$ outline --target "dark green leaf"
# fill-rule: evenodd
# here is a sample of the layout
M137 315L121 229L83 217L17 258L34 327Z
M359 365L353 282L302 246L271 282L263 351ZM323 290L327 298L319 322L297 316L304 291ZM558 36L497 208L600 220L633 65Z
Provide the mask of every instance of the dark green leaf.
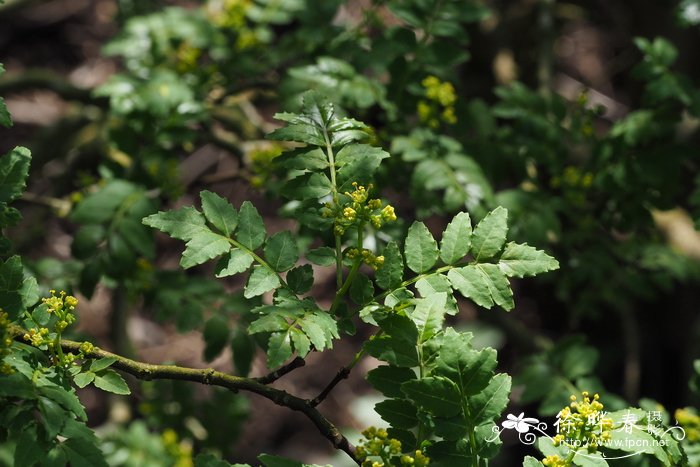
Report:
M446 378L437 376L439 377L428 377L417 380L413 380L405 382L401 385L401 391L420 408L436 416L449 417L461 413L461 399L458 387L454 382Z
M231 347L234 366L238 375L245 377L249 375L252 364L252 359L255 352L255 343L245 330L245 328L237 327L233 333L233 337L231 341Z
M368 382L377 390L387 397L402 398L404 396L400 389L400 385L404 382L411 380L416 379L416 373L411 369L392 366L382 365L368 372L366 377Z
M282 272L287 270L294 266L299 257L297 245L290 232L286 231L282 231L275 234L267 240L264 250L265 258L270 266L277 272Z
M236 228L238 223L238 215L234 207L225 199L215 193L206 190L199 193L202 204L202 209L207 220L217 229L223 234L228 237L232 235Z
M388 399L375 404L375 411L380 415L382 419L389 423L392 427L402 429L410 429L419 424L416 412L416 407L408 401L403 399Z
M308 292L313 285L314 279L312 266L306 263L305 265L299 266L292 269L287 273L286 280L290 288L297 294L303 294Z
M425 272L435 265L439 254L437 244L432 235L427 228L422 222L415 221L408 230L408 234L406 238L404 251L407 265L410 269L419 274Z
M380 288L385 290L397 287L403 279L404 265L403 258L396 242L392 241L387 244L382 253L384 257L384 264L376 271L376 283Z
M32 425L24 428L17 441L14 454L14 466L32 466L43 457L46 447L40 441L35 425Z
M469 214L465 212L459 212L448 225L443 234L440 246L440 257L445 264L453 264L463 258L469 251L471 244L471 239L472 231L471 220Z
M59 432L63 426L64 420L71 416L65 412L67 411L53 400L43 397L38 398L40 412L42 416L44 428L46 429L48 439L49 438L54 438Z
M71 467L107 467L107 463L104 459L104 455L96 444L84 438L72 438L66 440L60 445L64 452Z
M351 285L349 294L351 299L358 305L363 305L369 302L374 297L374 287L371 280L362 274L357 274Z
M115 179L110 181L98 191L89 195L79 203L70 215L71 219L77 222L85 224L98 224L105 223L112 220L117 209L121 205L131 196L141 190L133 183L122 180ZM151 225L164 231L165 230L155 225Z
M471 333L458 333L449 327L445 332L442 341L442 346L437 361L437 373L449 378L457 384L463 396L470 396L476 394L487 386L496 368L496 351L491 348L486 348L479 351L473 350L470 342L472 338Z
M205 342L204 357L207 362L210 362L221 353L228 342L229 336L230 334L227 320L222 316L217 314L211 317L205 324L203 332L203 337Z
M19 256L12 256L4 262L0 262L0 309L8 313L10 320L15 320L20 312L23 311L23 302L21 292L24 278L23 275L23 267Z

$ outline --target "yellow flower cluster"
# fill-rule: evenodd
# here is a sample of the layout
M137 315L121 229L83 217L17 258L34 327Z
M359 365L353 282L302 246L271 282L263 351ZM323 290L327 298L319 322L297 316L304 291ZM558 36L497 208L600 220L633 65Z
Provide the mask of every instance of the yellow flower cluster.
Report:
M176 51L175 57L176 61L176 70L182 74L192 72L197 70L198 60L202 53L202 50L192 45L187 41L183 41L179 46Z
M169 454L176 459L174 466L177 467L193 467L194 465L192 457L192 445L183 441L179 441L177 433L172 429L167 429L162 433L161 437L164 446Z
M590 172L582 172L578 167L572 166L567 166L564 170L561 176L554 176L550 182L552 187L557 188L561 186L575 188L587 189L593 184L593 174Z
M586 447L589 452L595 452L600 445L610 440L612 435L613 423L611 418L605 417L604 406L599 400L599 395L595 393L591 399L588 392L584 390L582 400L578 402L576 396L572 394L570 405L559 412L559 434L553 438L555 447L564 442L566 438L580 441L580 446Z
M677 409L674 415L678 423L685 431L687 440L690 442L696 442L700 441L700 418L695 409L691 408Z
M210 0L207 4L207 9L208 15L214 24L219 27L233 30L237 32L237 37L235 47L238 50L244 50L258 44L258 38L255 31L247 26L247 13L254 2L251 0Z
M365 440L356 450L356 455L362 462L362 467L381 467L393 465L424 467L428 465L430 461L429 457L425 456L421 450L417 450L411 455L401 453L401 442L395 439L389 438L388 433L385 429L378 429L375 427L370 427L362 432ZM392 459L400 455L398 464Z
M432 128L438 128L441 121L450 124L455 124L457 121L454 105L457 99L455 90L452 84L448 82L443 82L438 78L432 75L423 79L421 83L425 90L425 100L421 99L418 103L417 110L420 120Z
M6 312L0 311L0 375L5 375L13 373L14 371L12 367L4 361L4 357L9 354L12 343L13 342L8 330L10 322L9 316Z
M349 248L346 253L346 257L350 259L354 259L361 258L363 263L364 263L376 270L382 267L385 259L384 256L375 256L369 249L364 249L360 250L356 248Z
M557 455L551 455L546 457L546 458L542 460L542 464L547 467L568 467L569 463L562 459Z
M371 183L367 187L359 185L355 182L353 182L354 191L350 192L344 192L345 195L350 198L349 202L343 203L339 206L335 206L331 203L327 203L322 212L323 217L334 217L334 233L337 235L342 235L350 228L354 226L361 226L369 222L376 229L381 228L384 223L396 221L397 219L393 206L389 205L384 206L382 200L376 199L369 199L369 191L374 187Z

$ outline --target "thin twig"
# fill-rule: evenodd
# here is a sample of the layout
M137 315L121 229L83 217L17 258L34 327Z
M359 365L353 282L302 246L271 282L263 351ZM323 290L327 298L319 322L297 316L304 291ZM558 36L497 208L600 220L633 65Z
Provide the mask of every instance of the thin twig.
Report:
M276 370L262 377L252 378L256 381L261 384L269 384L273 382L297 368L305 366L305 360L299 356L292 360L292 361Z
M315 407L323 401L337 384L341 381L347 378L350 374L351 368L348 367L344 367L339 370L335 376L331 381L322 391L318 396L310 401L310 406Z
M210 368L200 369L169 365L151 364L137 361L96 348L84 356L87 358L112 358L116 359L112 367L134 376L138 379L145 380L163 379L188 381L222 387L234 392L247 391L257 394L279 405L302 413L313 422L319 431L335 448L343 451L348 454L357 464L361 464L355 453L355 448L342 434L336 426L315 409L310 400L297 397L282 390L269 387L252 378L248 378L230 375ZM61 347L64 351L78 353L82 343L68 340L61 340ZM15 340L22 342L24 330L16 326L11 326L10 330Z

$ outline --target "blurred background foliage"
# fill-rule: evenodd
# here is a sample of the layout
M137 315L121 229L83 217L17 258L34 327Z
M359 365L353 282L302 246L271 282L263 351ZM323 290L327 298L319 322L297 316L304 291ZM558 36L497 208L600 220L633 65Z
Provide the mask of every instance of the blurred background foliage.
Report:
M93 336L102 347L147 360L214 366L244 375L264 371L264 363L246 329L246 311L257 304L243 298L235 281L214 281L202 267L186 272L177 268L179 245L141 225L142 218L159 210L192 203L201 188L216 191L238 204L253 198L270 226L295 225L306 249L318 233L302 214L308 207L284 203L285 173L273 163L283 146L266 140L274 111L298 108L302 92L315 88L373 129L374 143L391 153L375 183L407 222L418 217L437 231L446 225L445 215L467 209L477 220L499 204L510 211L511 238L549 251L560 261L561 270L526 284L515 284L518 307L513 313L480 310L464 301L454 326L475 330L477 340L500 349L501 368L518 377L513 402L539 415L553 415L574 390L600 391L611 409L637 403L661 404L669 411L697 404L699 338L700 226L700 134L699 1L411 0L210 0L206 1L108 0L9 0L0 7L0 61L6 68L0 87L16 125L0 138L0 154L20 143L33 152L29 189L18 205L25 219L7 234L42 287L69 290L82 297L80 333ZM191 451L211 450L236 461L253 461L262 450L323 462L329 453L313 441L314 433L298 429L295 416L261 401L169 383L143 385L127 405L88 390L81 394L93 424L102 426L111 465L186 465ZM369 391L359 370L328 406L349 429L361 430L368 422L357 405ZM312 371L293 375L285 384L310 393L357 351L347 342L327 358L312 357ZM499 465L513 465L521 447L506 446ZM315 294L333 296L333 277L315 284ZM688 410L688 427L700 420Z

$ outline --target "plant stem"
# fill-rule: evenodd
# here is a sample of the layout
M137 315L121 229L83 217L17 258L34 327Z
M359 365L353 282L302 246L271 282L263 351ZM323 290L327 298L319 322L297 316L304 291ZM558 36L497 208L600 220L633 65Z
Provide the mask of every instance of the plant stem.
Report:
M336 426L315 409L310 400L301 398L279 389L268 387L255 379L229 375L211 368L201 369L182 367L174 365L162 365L140 362L109 352L96 348L90 352L84 354L86 359L115 358L116 362L111 367L132 375L141 380L149 380L160 379L190 381L208 385L219 386L234 392L245 391L257 394L277 404L302 413L312 421L322 435L331 442L334 447L345 452L358 464L361 464L355 453L355 448L342 434ZM67 340L61 340L59 348L67 352L80 352L81 342ZM21 342L25 330L17 326L11 326L9 330L14 339Z

